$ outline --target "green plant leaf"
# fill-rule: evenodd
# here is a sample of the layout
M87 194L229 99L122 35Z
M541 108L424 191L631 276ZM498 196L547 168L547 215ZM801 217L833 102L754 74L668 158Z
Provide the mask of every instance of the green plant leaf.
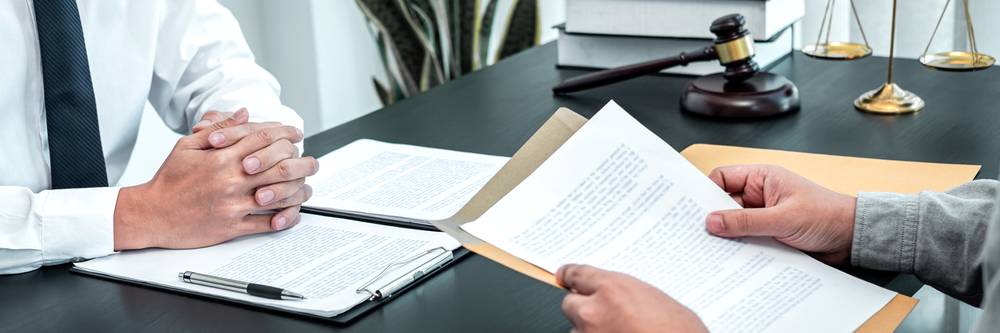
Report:
M488 0L487 6L485 9L478 27L477 39L475 43L477 50L475 50L476 56L475 69L479 69L488 65L489 52L493 22L497 5L497 0Z
M455 24L457 29L453 31L458 43L454 43L456 52L456 58L459 65L459 76L466 74L473 70L473 58L474 54L473 45L473 40L475 32L475 26L476 14L479 7L479 0L454 0L452 8Z
M404 95L400 86L400 74L398 70L393 68L390 65L392 57L380 32L374 29L371 24L366 24L366 27L372 35L376 45L383 69L386 74L388 83L382 87L388 86L387 90L390 95L388 101L391 103L404 97ZM371 79L375 80L375 76ZM384 104L382 105L386 106L389 104Z
M402 17L413 32L416 37L417 44L424 49L424 57L428 57L430 61L434 64L432 73L436 74L439 82L443 82L443 72L441 71L440 64L434 51L435 49L428 37L421 33L421 25L418 18L415 18L416 15L412 12L411 7L407 5L407 0L397 0L396 4L397 4L399 12L402 13ZM424 70L421 66L420 71Z
M512 8L497 56L497 60L502 59L538 44L540 38L539 29L540 20L538 14L538 5L536 0L517 0Z
M423 59L426 55L426 49L421 45L418 34L412 29L397 3L393 0L355 0L369 21L373 23L383 36L384 43L392 56L393 62L390 67L394 66L399 69L401 89L406 96L414 95L420 91L416 80L421 75Z
M418 32L422 34L426 38L431 41L432 44L434 44L434 40L437 36L436 30L436 26L431 18L424 9L422 9L418 6L411 4L409 8L418 20Z
M382 84L374 77L372 77L372 83L379 99L384 107L392 104L393 102L392 94L386 86Z
M428 90L430 82L425 80L430 79L422 76L429 73L428 60L436 58L439 51L437 48L438 44L437 42L438 34L436 30L436 26L424 10L420 9L420 7L411 5L411 9L415 15L414 16L419 20L424 31L422 32L426 37L432 47L432 52L436 57L425 57L425 61L422 72L421 83L421 91ZM441 73L438 80L434 82L439 84L444 82L444 74ZM441 71L443 68L434 68L434 70Z
M430 61L429 57L425 59L420 80L420 87L421 91L425 91L433 86L431 80L431 73L434 69L434 65Z
M438 34L438 52L445 78L445 82L455 77L453 73L457 67L454 66L453 43L451 27L451 20L447 6L447 0L430 0L431 11L433 15L434 20Z
M492 60L508 56L537 44L540 32L537 0L510 0L509 10L497 0L488 0L483 8L481 0L355 0L368 22L366 26L376 42L383 67L387 75L385 83L373 76L372 81L380 100L386 105L426 90L434 86L459 77L490 64L491 45L496 38L502 38ZM501 36L494 36L496 29L497 20L504 22Z
M388 79L388 84L381 84L374 75L371 79L376 88L376 92L383 106L389 106L389 94L391 94L390 89L393 91L398 89L390 88L386 86L396 86L397 84L391 71L388 65L388 59L385 53L386 51L381 38L381 35L375 32L374 37L382 64L384 70Z

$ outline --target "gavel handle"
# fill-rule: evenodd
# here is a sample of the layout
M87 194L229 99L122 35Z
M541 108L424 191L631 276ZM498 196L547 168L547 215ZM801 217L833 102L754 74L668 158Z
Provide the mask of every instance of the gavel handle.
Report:
M600 71L568 79L551 89L555 95L589 89L614 83L648 74L656 73L664 69L679 66L683 66L693 62L719 59L713 45L704 48L688 52L683 52L674 56Z

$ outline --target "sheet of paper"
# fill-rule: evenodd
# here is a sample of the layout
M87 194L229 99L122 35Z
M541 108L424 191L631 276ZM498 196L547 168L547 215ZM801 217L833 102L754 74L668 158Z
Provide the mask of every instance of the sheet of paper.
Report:
M314 190L314 194L305 206L325 209L361 213L380 216L401 217L410 221L427 221L447 218L459 210L510 158L382 142L366 139L361 139L319 158L320 172L307 180Z
M198 249L182 250L155 249L124 252L75 264L78 268L123 279L143 282L174 289L180 289L273 307L326 316L335 316L364 301L369 295L356 293L357 289L375 277L389 264L404 260L436 247L452 250L460 247L459 243L444 233L406 229L307 214L303 214L300 224L286 231L245 237L215 246ZM229 291L185 283L178 278L178 272L190 271L279 287L303 294L307 299L302 301L272 300ZM406 272L422 263L418 260L394 271ZM399 276L387 276L385 280Z
M464 230L510 253L551 272L566 263L582 263L631 274L661 289L696 312L713 332L751 331L760 332L817 331L837 332L852 331L888 303L896 294L857 279L769 239L754 238L731 240L708 235L704 229L704 217L712 210L739 208L735 202L669 146L612 102L591 119L535 171L476 221L461 226Z

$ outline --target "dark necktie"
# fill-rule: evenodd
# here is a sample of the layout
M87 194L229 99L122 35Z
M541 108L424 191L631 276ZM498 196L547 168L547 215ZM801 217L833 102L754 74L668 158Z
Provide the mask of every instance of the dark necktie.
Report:
M99 187L108 187L107 174L100 137L98 118L79 12L75 0L34 0L34 6L41 58L48 137L52 189Z

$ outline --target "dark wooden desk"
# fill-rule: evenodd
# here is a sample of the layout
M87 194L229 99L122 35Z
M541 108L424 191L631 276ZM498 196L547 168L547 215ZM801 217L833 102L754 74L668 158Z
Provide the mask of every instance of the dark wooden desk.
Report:
M997 177L1000 128L996 96L1000 96L1000 72L996 70L964 74L925 71L914 61L898 61L896 76L900 84L924 97L928 107L920 114L904 116L875 116L854 111L850 102L862 92L883 83L886 59L874 58L853 62L821 62L796 54L773 69L790 77L801 89L803 112L784 118L753 122L721 122L688 116L678 112L678 96L687 78L658 76L647 77L567 97L553 97L548 89L562 79L582 72L555 69L555 45L549 44L523 53L477 73L307 139L307 154L320 155L360 138L364 138L510 156L558 106L567 106L589 117L611 97L678 150L694 143L713 143L893 159L980 164L984 166L979 178ZM563 293L476 256L472 256L348 327L338 327L312 320L70 274L65 266L47 267L31 273L0 277L0 331L350 331L355 332L408 331L418 332L497 331L566 332L570 327L558 309ZM911 278L865 272L853 273L906 294L916 290Z

